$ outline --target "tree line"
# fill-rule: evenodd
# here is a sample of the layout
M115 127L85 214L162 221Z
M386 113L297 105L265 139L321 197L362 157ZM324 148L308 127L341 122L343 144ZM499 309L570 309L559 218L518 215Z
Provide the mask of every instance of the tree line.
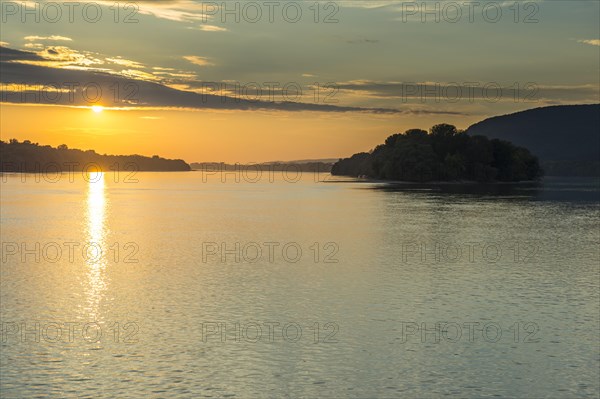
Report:
M92 150L69 149L67 145L62 144L55 148L48 145L40 145L27 140L21 142L11 138L8 142L0 141L0 172L42 173L47 172L92 171L108 171L117 168L141 171L187 171L191 170L190 166L182 160L174 160L162 158L157 155L150 157L138 155L101 155Z
M341 159L332 166L332 175L338 175L378 179L417 182L440 181L467 181L490 182L494 181L509 182L538 180L543 174L538 159L525 148L518 147L507 141L496 139L491 140L484 136L471 136L449 124L439 124L431 128L429 132L419 129L411 129L401 134L395 134L387 138L384 144L378 146L368 153L358 153L349 158Z

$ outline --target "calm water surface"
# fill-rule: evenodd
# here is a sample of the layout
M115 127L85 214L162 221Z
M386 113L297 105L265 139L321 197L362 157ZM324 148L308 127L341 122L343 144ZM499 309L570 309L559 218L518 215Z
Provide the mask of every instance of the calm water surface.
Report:
M315 182L330 177L309 175L294 183L265 175L255 183L229 176L225 184L219 176L193 173L138 173L136 183L116 182L113 174L71 181L66 174L54 182L29 176L4 175L1 185L1 311L2 327L0 391L2 398L51 397L129 398L150 397L198 397L415 398L444 397L597 398L600 393L599 281L600 265L599 189L597 181L548 179L542 187L518 186L475 187L399 185L359 182Z

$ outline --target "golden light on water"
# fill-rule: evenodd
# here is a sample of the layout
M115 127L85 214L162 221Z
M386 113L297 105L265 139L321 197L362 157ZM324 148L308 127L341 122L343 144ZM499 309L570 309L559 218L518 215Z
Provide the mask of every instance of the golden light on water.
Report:
M106 267L107 252L105 219L106 209L105 184L105 177L103 172L92 172L87 175L86 180L88 184L87 207L87 255L88 279L87 306L85 310L89 317L96 318L100 301L101 301L103 292L106 288L106 284L104 275Z

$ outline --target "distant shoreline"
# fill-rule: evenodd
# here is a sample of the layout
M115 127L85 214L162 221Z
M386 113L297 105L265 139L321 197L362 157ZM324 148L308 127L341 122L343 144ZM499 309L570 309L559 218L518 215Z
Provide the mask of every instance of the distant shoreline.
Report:
M432 181L420 182L396 180L387 180L363 178L355 178L347 176L342 176L347 178L349 180L327 180L322 182L329 183L379 183L399 185L426 186L453 185L516 185L539 184L543 182L543 180L533 180L513 182L497 181L488 181L484 182L472 181ZM560 176L553 176L556 177L562 177ZM554 177L552 176L546 176L549 177Z
M17 173L41 173L48 174L65 172L69 173L76 172L90 173L95 172L103 172L107 173L118 172L129 173L147 171L167 172L176 171L191 171L191 166L181 159L166 159L156 155L151 157L134 154L130 155L117 155L99 154L92 150L72 149L63 144L55 148L48 145L40 145L27 140L21 142L11 138L8 142L0 141L0 172Z

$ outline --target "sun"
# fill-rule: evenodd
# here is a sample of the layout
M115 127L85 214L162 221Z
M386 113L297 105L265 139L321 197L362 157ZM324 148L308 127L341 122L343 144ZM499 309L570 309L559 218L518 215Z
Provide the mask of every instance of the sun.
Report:
M101 113L104 109L104 107L99 105L95 105L91 107L92 111L96 113Z

